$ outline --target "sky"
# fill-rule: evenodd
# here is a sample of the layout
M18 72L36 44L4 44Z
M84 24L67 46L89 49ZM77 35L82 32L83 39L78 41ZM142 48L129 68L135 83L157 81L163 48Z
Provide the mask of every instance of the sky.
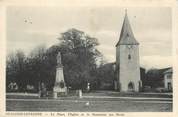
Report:
M104 56L108 62L115 62L115 44L119 41L119 37L123 22L126 8L120 7L8 7L6 16L6 27L7 49L7 53L10 53L20 49L24 51L27 54L36 47L40 45L46 45L47 48L55 44L59 43L58 37L60 37L60 34L68 30L68 29L75 28L82 31L91 36L97 38L100 44L97 48ZM131 7L127 9L128 17L135 37L140 44L139 46L140 58L140 66L147 68L163 68L167 67L172 66L172 28L171 9L167 7Z

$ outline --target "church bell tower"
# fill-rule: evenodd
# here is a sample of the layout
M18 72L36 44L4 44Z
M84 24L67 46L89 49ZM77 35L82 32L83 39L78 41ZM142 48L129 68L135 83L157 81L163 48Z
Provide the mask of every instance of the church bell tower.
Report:
M135 38L131 28L127 14L127 10L125 13L125 16L120 34L120 37L118 42L116 45L116 67L117 85L117 89L122 92L138 92L141 87L140 73L139 54L139 44L137 40Z

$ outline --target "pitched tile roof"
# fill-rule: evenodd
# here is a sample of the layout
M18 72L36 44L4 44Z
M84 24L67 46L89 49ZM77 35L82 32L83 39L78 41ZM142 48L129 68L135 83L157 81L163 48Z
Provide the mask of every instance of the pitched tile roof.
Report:
M121 45L138 45L139 44L135 38L133 33L128 19L127 13L126 11L124 21L122 27L120 35L120 38L117 44L116 45L116 46Z

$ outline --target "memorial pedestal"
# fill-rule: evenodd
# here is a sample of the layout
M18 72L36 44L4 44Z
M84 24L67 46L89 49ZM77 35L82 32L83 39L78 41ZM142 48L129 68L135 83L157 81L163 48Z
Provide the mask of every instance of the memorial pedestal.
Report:
M53 97L56 98L67 95L67 88L65 84L63 72L63 67L61 63L61 58L60 53L58 53L57 60L56 74L56 78L55 83L53 90Z

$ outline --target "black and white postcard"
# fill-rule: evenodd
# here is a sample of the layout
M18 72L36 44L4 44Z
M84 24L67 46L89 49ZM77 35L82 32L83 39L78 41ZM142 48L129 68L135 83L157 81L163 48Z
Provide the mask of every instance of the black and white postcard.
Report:
M120 117L120 116L148 116L161 116L172 117L176 115L176 111L175 104L177 99L173 96L176 96L176 51L176 28L176 7L173 1L139 1L135 2L123 1L98 1L62 1L43 1L37 2L31 1L25 2L26 1L16 2L8 2L2 1L2 7L0 7L0 19L2 15L2 26L0 30L2 33L2 74L1 90L2 100L2 114L5 116L56 116L60 117L71 116L75 117L80 116L96 117L101 116L107 117L112 116Z

